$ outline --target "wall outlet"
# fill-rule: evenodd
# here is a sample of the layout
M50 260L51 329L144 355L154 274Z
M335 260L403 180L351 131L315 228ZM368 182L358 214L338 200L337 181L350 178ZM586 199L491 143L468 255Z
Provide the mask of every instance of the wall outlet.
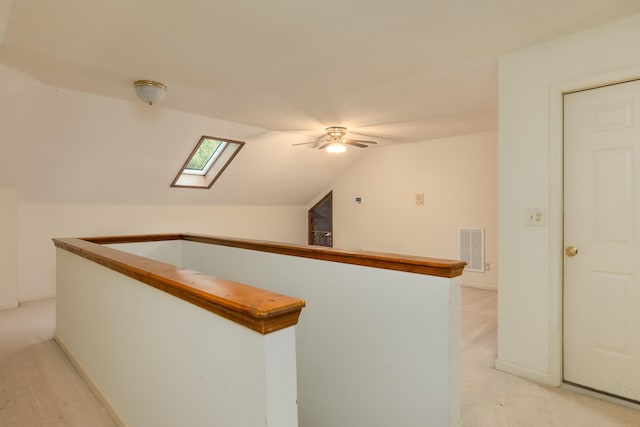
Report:
M425 201L424 198L424 193L416 193L415 198L415 202L416 206L424 206Z
M356 196L353 198L353 202L356 204L362 204L362 197L358 196Z
M484 266L484 271L487 272L491 270L491 264L489 263L485 263Z

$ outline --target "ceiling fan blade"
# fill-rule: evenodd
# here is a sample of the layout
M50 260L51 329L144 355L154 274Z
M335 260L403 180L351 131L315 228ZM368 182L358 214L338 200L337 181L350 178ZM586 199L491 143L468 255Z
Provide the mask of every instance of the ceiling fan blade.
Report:
M344 141L344 143L350 145L362 148L366 148L369 146L367 145L355 142L352 141L354 140L347 140L349 141Z
M325 148L331 144L331 142L327 142L322 145L316 148L320 149L320 150Z
M377 138L382 137L378 134L371 134L354 131L350 130L349 133L352 134L359 135L367 137L375 137Z
M291 145L294 146L304 145L313 144L312 147L312 148L316 148L321 144L329 140L325 139L318 139L320 140L293 144Z
M348 139L344 141L347 142L354 142L368 144L377 144L377 142L364 140L350 139Z

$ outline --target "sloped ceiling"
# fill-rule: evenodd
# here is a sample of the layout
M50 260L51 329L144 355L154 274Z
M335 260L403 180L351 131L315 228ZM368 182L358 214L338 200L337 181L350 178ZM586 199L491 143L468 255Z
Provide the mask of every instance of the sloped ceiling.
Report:
M0 37L0 63L6 66L0 77L17 71L59 92L38 88L32 91L33 100L40 99L41 107L24 106L24 114L34 114L33 120L56 116L59 122L46 122L53 154L75 136L62 124L80 104L82 115L100 114L96 127L105 125L105 109L123 122L117 139L99 136L75 142L84 157L108 145L91 170L103 172L70 187L77 154L58 155L60 164L18 176L0 172L0 186L19 185L23 199L37 201L57 200L72 203L187 203L306 204L370 149L354 150L340 158L290 144L320 137L325 126L345 125L362 139L375 139L382 145L497 129L497 59L500 54L585 28L640 12L638 0L423 0L392 2L385 0L314 1L298 0L184 0L17 0L0 3ZM247 140L247 146L226 174L223 184L208 192L166 189L199 134ZM131 83L138 79L155 79L169 86L167 99L152 113L135 98ZM14 129L11 138L2 138L0 149L20 160L35 155L19 142L21 133ZM153 154L153 165L123 161L127 147ZM166 123L178 122L170 139L158 130L160 115ZM142 170L155 178L134 183L125 177L139 176ZM186 129L187 117L198 117L199 129ZM31 186L46 181L54 181L46 191ZM29 122L24 127L37 134L38 123ZM4 93L0 102L21 102ZM116 169L122 179L109 178ZM153 141L139 137L145 134L154 136Z

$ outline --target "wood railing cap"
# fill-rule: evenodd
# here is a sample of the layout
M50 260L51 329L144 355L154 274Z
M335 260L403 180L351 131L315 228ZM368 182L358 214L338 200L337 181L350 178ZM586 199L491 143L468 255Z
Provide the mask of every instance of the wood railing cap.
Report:
M363 251L351 251L315 246L299 245L188 233L175 234L159 234L53 239L55 246L88 259L166 292L264 334L297 324L300 313L306 302L302 300L246 285L206 275L200 272L189 270L103 246L107 244L178 240L184 240L257 251L407 272L449 278L460 276L466 263L462 261Z
M280 254L301 257L365 266L428 275L451 278L462 275L466 263L464 261L375 252L365 251L353 251L317 246L289 244L227 237L217 237L191 233L189 234L180 234L178 238L185 240Z
M107 243L125 242L116 238L89 238L85 239L75 238L57 238L52 240L57 247L85 258L180 298L263 334L273 332L297 324L301 309L306 305L303 300L242 284L210 276L196 271L185 269L104 246L101 245ZM176 240L168 237L178 235L153 235L157 238L130 237L127 242L140 241Z
M169 240L184 240L286 255L380 268L450 278L461 276L466 265L464 261L365 251L352 251L318 246L300 245L227 237L222 237L191 233L183 233L179 234L159 234L120 236L90 237L83 240L101 244L126 243Z

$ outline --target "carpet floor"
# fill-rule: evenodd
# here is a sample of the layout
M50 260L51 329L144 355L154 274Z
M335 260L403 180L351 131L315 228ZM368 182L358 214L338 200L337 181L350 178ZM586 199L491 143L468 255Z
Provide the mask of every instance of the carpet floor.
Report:
M461 374L462 396L462 427L623 427L640 426L640 411L611 403L560 388L546 387L494 369L494 362L497 355L497 292L462 287L462 370ZM44 300L24 304L19 308L0 312L0 427L114 427L114 423L52 338L55 326L55 300Z
M19 308L10 310L0 311L0 426L5 427L114 427L115 425L107 412L93 395L89 388L52 338L55 325L55 300L43 300L24 304Z
M462 291L461 316L462 327L461 338L461 377L462 397L461 401L462 423L464 427L640 427L640 411L591 397L562 388L548 387L493 369L497 355L497 292L464 287Z

